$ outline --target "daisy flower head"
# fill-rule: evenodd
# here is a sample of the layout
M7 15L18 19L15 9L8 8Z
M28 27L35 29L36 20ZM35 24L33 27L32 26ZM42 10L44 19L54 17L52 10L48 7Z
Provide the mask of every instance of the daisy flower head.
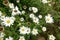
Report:
M54 35L49 35L49 40L55 40L56 39Z
M18 15L21 14L21 13L18 8L17 5L12 11L12 16Z
M12 10L14 8L14 4L13 3L9 3L9 6Z
M38 11L38 9L36 7L32 7L32 9L33 13L37 13Z
M2 16L2 12L0 10L0 16Z
M14 21L11 17L5 17L2 23L6 26L9 26L10 28L10 25L13 25Z
M42 31L45 32L46 31L46 27L42 27Z
M21 1L19 0L15 1L18 3Z
M35 16L32 12L29 16L30 18L34 18Z
M47 0L42 0L42 2L43 4L48 3L50 3L52 1L50 0L51 1Z
M0 37L4 37L5 34L2 32L0 32Z
M23 9L25 9L26 11L27 8L26 4L25 6L24 4Z
M1 16L0 19L3 20L4 20L5 16Z
M49 2L46 0L42 0L42 4L43 2L44 4Z
M0 13L0 20L4 20L5 17L7 15L1 12Z
M21 28L20 26L19 32L20 30L20 34L26 34L26 29L28 29L24 26L22 26Z
M20 21L24 21L24 20L23 16L21 19L20 17Z
M52 4L47 4L50 6L52 6Z
M33 20L33 22L39 24L39 19L36 17L34 17Z
M42 17L42 15L37 16L41 19Z
M13 40L13 38L9 36L10 37L5 39L7 40Z
M49 2L46 0L42 0L42 4L43 2L44 4Z
M10 18L15 21L15 17L13 16L10 17Z
M32 7L29 7L29 11L32 11Z
M26 32L28 35L31 31L31 29L27 27Z
M24 36L20 36L19 40L25 40Z
M21 13L21 14L25 14L25 13L24 9Z
M32 33L33 35L37 35L38 34L38 30L34 28L33 27Z
M53 19L54 18L49 15L48 15L44 17L46 18L45 19L46 23L54 23Z

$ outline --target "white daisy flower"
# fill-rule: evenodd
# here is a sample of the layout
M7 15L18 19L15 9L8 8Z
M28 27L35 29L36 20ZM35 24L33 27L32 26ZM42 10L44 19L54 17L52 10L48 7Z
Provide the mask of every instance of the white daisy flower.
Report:
M33 12L36 13L38 12L38 9L36 7L32 7Z
M0 19L3 20L4 20L5 16L1 16Z
M25 40L24 36L20 36L19 40Z
M27 28L26 31L27 34L31 33L30 32L30 28Z
M2 36L1 38L0 36L0 40L3 40Z
M42 4L43 2L44 4L49 2L46 0L42 0Z
M49 35L49 40L55 40L56 39L54 35Z
M2 32L0 32L0 37L4 37L5 34Z
M22 13L19 11L17 5L12 11L12 16L18 15Z
M9 36L10 37L5 39L7 40L13 40L13 38Z
M13 17L9 17L13 20L15 20L15 17L11 16Z
M14 8L14 4L13 3L9 3L9 6L12 10Z
M49 14L48 16L45 16L45 19L46 23L54 23L53 18L53 16L52 18Z
M21 13L21 14L25 14L25 13L24 9Z
M46 31L46 27L42 27L42 31L45 32Z
M52 6L52 4L47 4L50 6Z
M24 21L24 20L23 16L21 19L20 17L20 21Z
M33 20L33 22L39 24L39 19L36 17L34 17Z
M46 0L42 0L42 3L45 3L43 4L51 2L51 0L50 1Z
M0 10L0 15L1 17L2 13Z
M6 26L8 26L13 25L14 21L11 17L5 17L2 23Z
M33 27L32 33L33 35L37 35L38 34L38 30L34 28Z
M30 18L34 18L35 16L32 12L29 16Z
M42 17L42 15L37 16L41 19Z
M2 14L2 11L0 15L0 20L4 20L5 16L5 14Z
M18 3L21 1L19 0L15 1Z
M29 11L32 11L32 7L29 7Z
M28 29L24 26L22 26L21 28L20 26L19 32L20 30L20 34L26 34L26 29Z

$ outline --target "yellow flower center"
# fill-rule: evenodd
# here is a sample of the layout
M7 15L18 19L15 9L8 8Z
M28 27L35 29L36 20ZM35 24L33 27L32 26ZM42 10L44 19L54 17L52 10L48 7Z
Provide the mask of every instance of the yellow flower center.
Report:
M33 31L36 32L36 30Z
M11 20L6 20L6 24L7 22L9 25L10 21Z
M47 18L47 21L50 21L50 18Z
M22 29L22 32L24 32L24 29Z

